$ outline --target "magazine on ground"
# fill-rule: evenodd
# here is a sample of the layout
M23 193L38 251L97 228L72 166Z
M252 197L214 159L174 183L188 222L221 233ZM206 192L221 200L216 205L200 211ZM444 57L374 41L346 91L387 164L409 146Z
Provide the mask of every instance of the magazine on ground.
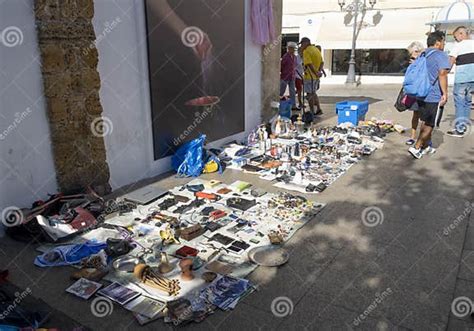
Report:
M73 285L66 289L66 292L73 294L77 296L86 300L88 299L102 287L102 284L88 280L84 278L80 278L80 279L76 281Z
M148 297L144 296L140 296L130 301L124 305L124 308L131 311L139 314L151 319L155 317L166 307L166 303L158 300L152 299Z
M128 288L116 282L115 282L97 292L98 294L106 297L122 305L123 305L136 298L141 294Z

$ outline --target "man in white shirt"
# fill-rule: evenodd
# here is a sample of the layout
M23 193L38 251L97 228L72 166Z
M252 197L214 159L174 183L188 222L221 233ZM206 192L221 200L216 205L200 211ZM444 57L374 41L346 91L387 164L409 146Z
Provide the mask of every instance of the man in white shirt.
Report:
M457 42L450 53L450 60L452 65L456 64L455 82L453 91L455 104L455 117L454 128L446 133L449 135L455 137L463 137L472 124L470 118L471 114L472 96L474 92L474 40L470 39L467 27L461 26L454 30L453 34L455 39Z

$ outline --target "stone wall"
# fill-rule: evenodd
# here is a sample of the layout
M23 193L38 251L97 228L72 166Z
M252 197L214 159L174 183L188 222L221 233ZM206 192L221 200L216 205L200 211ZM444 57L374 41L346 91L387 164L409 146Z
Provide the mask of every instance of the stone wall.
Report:
M102 108L99 97L100 79L97 69L98 55L94 42L96 38L92 23L94 12L93 0L35 0L35 12L45 94L57 179L60 189L64 192L79 191L90 185L103 194L110 191L109 180L110 174L106 159L105 145L103 137L107 128L101 116Z

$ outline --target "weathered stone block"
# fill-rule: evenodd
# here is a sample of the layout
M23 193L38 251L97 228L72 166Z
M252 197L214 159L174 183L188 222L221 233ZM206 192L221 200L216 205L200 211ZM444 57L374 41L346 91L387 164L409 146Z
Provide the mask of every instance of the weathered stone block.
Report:
M85 109L88 115L92 116L90 120L92 121L95 117L99 116L102 112L102 108L100 102L100 98L99 96L98 91L87 96L85 103Z
M78 17L78 13L79 9L75 0L61 0L60 9L61 18L66 20L73 21Z
M85 65L90 68L97 68L98 62L98 52L96 48L94 43L92 43L81 49L80 53L82 56L82 60Z
M55 43L51 43L49 44L45 44L40 48L43 61L42 62L44 72L49 73L57 71L62 72L65 70L65 62L64 55L65 53L59 44Z
M83 85L86 89L86 87L91 90L99 90L101 85L100 78L100 76L97 70L93 70L86 68L85 67L83 71L82 69L82 77Z
M86 19L92 19L94 15L94 4L92 0L76 0L79 11L78 15L83 18Z
M60 18L61 17L60 13L59 0L36 0L35 3L35 14L37 18L41 18L41 20L56 20Z
M67 94L70 89L71 83L71 78L69 73L65 72L58 74L53 75L43 72L44 88L44 92L47 97L57 97L62 96Z

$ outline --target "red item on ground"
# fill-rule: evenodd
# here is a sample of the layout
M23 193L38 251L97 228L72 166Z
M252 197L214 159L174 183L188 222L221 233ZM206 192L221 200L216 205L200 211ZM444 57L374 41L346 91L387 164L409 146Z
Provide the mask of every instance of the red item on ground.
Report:
M176 251L176 255L183 257L191 256L196 257L199 251L196 249L188 246L184 246L182 247Z

